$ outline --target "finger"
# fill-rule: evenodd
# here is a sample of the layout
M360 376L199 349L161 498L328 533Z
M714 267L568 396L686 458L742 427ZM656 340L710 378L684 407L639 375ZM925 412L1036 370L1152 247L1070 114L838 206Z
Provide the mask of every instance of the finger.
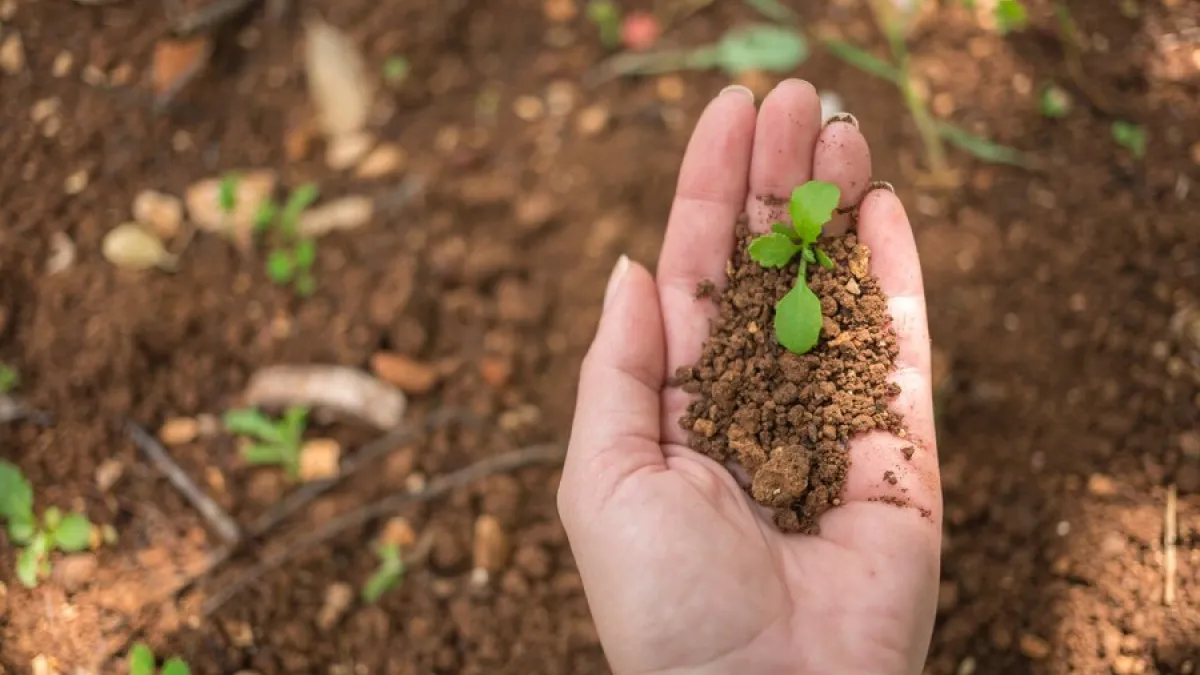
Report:
M846 112L831 118L821 132L816 145L813 162L813 179L836 184L840 191L839 209L846 209L859 204L868 188L872 169L869 147L859 128L856 118ZM824 229L825 234L842 234L847 230L850 222L850 213L837 214Z
M658 267L657 282L666 342L666 372L672 373L680 366L696 362L716 311L713 303L695 298L697 286L704 280L723 286L725 266L732 253L734 224L745 203L750 157L754 137L755 111L752 94L743 87L729 87L711 102L698 121L684 157ZM687 403L688 395L672 387L664 393L664 412L660 428L672 442L686 443L686 436L675 424Z
M558 496L564 520L574 513L586 512L630 474L649 467L666 465L660 444L660 393L664 380L664 349L662 320L655 283L648 271L622 256L615 267L606 292L604 311L593 343L582 365L574 420Z
M904 438L882 433L873 433L853 442L850 449L853 469L847 479L846 500L853 501L886 499L909 504L934 522L941 522L941 495L934 426L930 362L930 346L923 283L915 240L903 206L890 188L869 191L860 208L858 229L860 240L872 251L871 268L887 298L899 349L892 380L901 388L892 408L903 416L906 433Z
M787 217L787 202L793 190L813 178L813 158L821 128L820 99L814 87L804 80L790 79L780 83L763 101L755 130L753 154L750 169L750 195L745 207L750 219L751 229L758 232L768 232L772 223Z

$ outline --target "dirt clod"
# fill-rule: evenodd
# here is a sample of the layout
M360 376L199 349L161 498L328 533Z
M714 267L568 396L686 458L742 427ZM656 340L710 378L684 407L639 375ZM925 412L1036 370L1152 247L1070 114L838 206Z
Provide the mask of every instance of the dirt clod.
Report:
M726 289L713 294L721 310L697 365L677 371L673 383L698 396L679 423L692 433L692 448L719 461L737 460L751 477L750 493L756 501L776 510L776 522L783 530L816 533L820 515L840 503L849 462L846 444L854 436L874 429L901 432L901 418L887 407L899 388L887 381L898 350L883 294L869 272L870 251L850 235L823 241L823 249L836 263L834 268L811 271L809 285L821 300L825 339L806 355L785 352L771 331L775 302L790 290L798 272L796 263L783 270L769 270L752 261L745 250L752 238L744 224L739 226L739 245L729 269ZM853 282L857 294L846 289Z

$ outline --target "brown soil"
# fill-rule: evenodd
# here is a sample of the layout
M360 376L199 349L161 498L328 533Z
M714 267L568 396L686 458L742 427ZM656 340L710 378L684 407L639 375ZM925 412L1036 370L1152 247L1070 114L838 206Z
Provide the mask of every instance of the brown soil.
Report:
M808 275L810 288L820 298L823 320L820 342L804 356L788 352L776 340L773 328L775 303L793 288L798 274L798 261L782 269L768 269L752 261L746 249L754 238L743 221L739 226L736 252L727 271L727 284L716 299L720 311L696 365L679 369L672 383L697 396L679 424L691 433L691 447L724 464L735 462L751 477L747 490L758 503L774 510L776 524L786 532L818 533L818 518L840 502L850 461L847 444L854 436L875 429L900 432L903 420L887 406L900 391L887 381L897 352L895 334L877 280L869 274L870 250L853 235L821 239L820 246L836 264L830 270L815 264Z
M437 368L438 382L410 402L414 423L442 407L468 407L483 421L476 428L454 426L416 441L313 505L276 534L283 542L379 495L509 449L568 437L578 366L594 332L606 277L620 253L653 264L683 150L699 110L729 79L714 73L689 73L579 85L604 54L579 0L282 2L317 12L360 41L373 68L400 52L413 63L412 77L388 95L378 115L380 137L400 143L425 188L404 210L321 241L315 297L302 301L265 279L260 250L247 260L212 235L194 238L176 275L118 273L99 256L102 234L129 217L131 200L144 187L180 194L190 183L238 167L275 167L289 186L316 180L326 198L375 188L324 167L322 147L290 160L286 137L305 105L299 22L258 12L222 43L218 60L165 115L153 115L143 83L155 41L168 26L163 3L120 1L101 6L48 0L0 0L0 46L19 34L24 63L17 74L0 74L0 360L19 370L22 394L54 420L0 425L0 456L19 464L35 485L38 504L78 508L119 530L119 543L97 551L92 577L51 580L30 593L15 582L12 550L0 540L0 673L25 673L40 653L66 672L123 672L93 663L133 638L186 657L199 675L234 672L583 674L608 672L554 505L557 472L542 468L498 476L404 513L417 533L434 535L433 554L375 607L354 602L329 630L316 624L334 584L362 585L376 563L368 545L384 525L374 522L280 568L207 619L194 619L160 590L220 545L195 512L136 452L120 421L130 418L153 430L170 417L221 413L258 366L316 361L368 367L377 351L397 353ZM1038 172L982 163L952 149L963 184L939 191L923 181L919 138L893 86L852 69L813 44L813 57L794 74L840 94L870 140L875 177L894 183L913 217L924 268L934 345L946 519L939 616L928 674L1194 673L1200 660L1200 396L1196 339L1172 328L1172 317L1200 304L1197 225L1200 71L1194 64L1197 0L1129 3L1067 1L1086 43L1074 73L1059 44L1050 0L1029 0L1031 27L1003 38L950 2L920 24L910 40L914 67L935 116L1035 155ZM184 468L244 526L290 488L275 472L243 466L231 439L217 434L173 449ZM862 1L793 3L806 29L886 51ZM710 43L730 26L759 18L741 2L714 2L666 31L671 46ZM484 513L498 519L513 551L485 589L470 584L473 522ZM1164 502L1169 484L1179 487L1176 598L1164 606ZM1108 141L1117 119L1140 123L1149 133L1146 161ZM1076 100L1066 119L1038 115L1038 87L1052 79ZM44 268L57 234L73 239L79 254L72 268L50 277ZM376 432L338 422L311 430L354 449ZM282 544L273 540L230 562L233 575ZM108 459L124 472L107 491L95 479ZM627 7L662 10L703 4L643 0ZM542 100L541 116L516 115L518 98ZM55 98L60 121L33 120ZM778 77L743 78L760 91Z

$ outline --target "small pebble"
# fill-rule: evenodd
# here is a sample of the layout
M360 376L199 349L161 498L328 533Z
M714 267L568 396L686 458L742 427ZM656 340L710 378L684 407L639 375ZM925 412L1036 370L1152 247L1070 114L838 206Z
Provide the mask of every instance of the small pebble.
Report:
M487 570L492 575L502 570L506 562L509 551L508 539L498 519L489 514L483 514L476 519L474 526L473 563L475 568Z
M341 446L336 440L327 438L318 438L306 442L301 450L299 474L301 480L307 482L330 479L336 477L340 471Z
M53 116L57 114L61 106L60 98L55 97L48 97L37 100L30 108L30 118L36 124L40 125Z
M683 99L686 90L684 82L680 75L661 75L656 82L656 93L660 100L670 103L678 102Z
M107 85L107 77L103 70L93 64L89 63L83 67L81 74L81 79L87 84L94 87L102 87Z
M325 159L328 167L336 171L346 170L359 163L373 147L376 139L372 133L362 131L358 131L332 138L327 146Z
M558 23L565 23L575 18L579 12L576 0L543 0L543 13L548 20Z
M56 56L52 66L52 75L57 78L61 78L67 76L70 72L73 65L73 56L70 52L63 51Z
M178 234L183 220L183 201L172 195L152 190L143 190L135 197L132 207L132 212L135 220L144 226L148 227L163 239L169 239Z
M1087 490L1090 495L1101 497L1110 497L1118 494L1118 488L1114 480L1105 474L1095 473L1089 476L1087 483Z
M344 615L353 602L355 594L353 587L345 583L335 583L326 588L324 603L318 614L316 621L317 627L324 631L331 629Z
M416 541L415 531L408 519L401 516L390 518L385 524L379 538L379 543L385 545L393 545L398 547L403 551L408 549L414 545Z
M356 176L367 179L374 179L397 173L404 168L406 161L406 155L403 149L394 144L386 143L377 147L364 158L356 170Z
M119 461L113 458L107 458L100 463L95 472L95 481L98 489L102 492L107 492L119 481L123 474L124 470L124 465Z
M158 432L159 439L168 446L176 446L192 442L199 434L199 424L195 419L188 417L173 417L166 420Z
M610 113L607 107L600 104L595 104L580 111L576 119L576 128L579 133L586 137L591 137L605 130L609 124L610 118Z
M25 57L22 39L19 33L13 32L0 44L0 69L9 75L16 75L23 71L25 66Z
M378 352L372 357L371 364L372 370L381 379L395 386L405 393L418 395L428 393L437 384L439 377L438 369L433 365L421 362L401 354L386 352Z
M81 169L74 172L68 176L64 182L64 191L69 195L76 195L82 192L87 186L89 182L89 176L86 170Z
M1021 635L1019 639L1019 645L1021 653L1032 660L1042 660L1046 658L1051 654L1052 648L1050 644L1045 640L1035 635L1026 633Z
M528 95L521 95L513 102L513 111L516 116L526 122L534 122L542 118L545 112L545 107L542 101L536 97Z
M74 592L82 588L90 582L98 568L98 558L93 554L89 553L69 554L54 563L51 580L60 585L68 593Z

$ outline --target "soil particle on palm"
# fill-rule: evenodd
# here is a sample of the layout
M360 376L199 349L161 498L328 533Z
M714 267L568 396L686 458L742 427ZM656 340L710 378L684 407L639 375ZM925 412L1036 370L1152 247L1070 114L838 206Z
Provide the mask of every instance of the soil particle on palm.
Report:
M679 422L691 435L691 448L722 463L737 462L751 478L748 491L755 501L774 510L777 526L786 531L816 534L820 515L840 504L850 460L846 445L853 436L873 430L901 433L903 419L888 407L900 388L888 381L898 350L885 299L876 279L869 274L870 251L853 234L822 240L821 247L836 263L832 269L814 266L808 281L821 302L823 324L820 343L804 356L788 352L776 340L772 326L775 303L793 287L798 270L797 263L780 270L766 269L750 259L746 249L753 237L744 221L738 225L738 247L727 271L727 286L710 294L720 309L697 364L678 369L672 383L697 396Z

